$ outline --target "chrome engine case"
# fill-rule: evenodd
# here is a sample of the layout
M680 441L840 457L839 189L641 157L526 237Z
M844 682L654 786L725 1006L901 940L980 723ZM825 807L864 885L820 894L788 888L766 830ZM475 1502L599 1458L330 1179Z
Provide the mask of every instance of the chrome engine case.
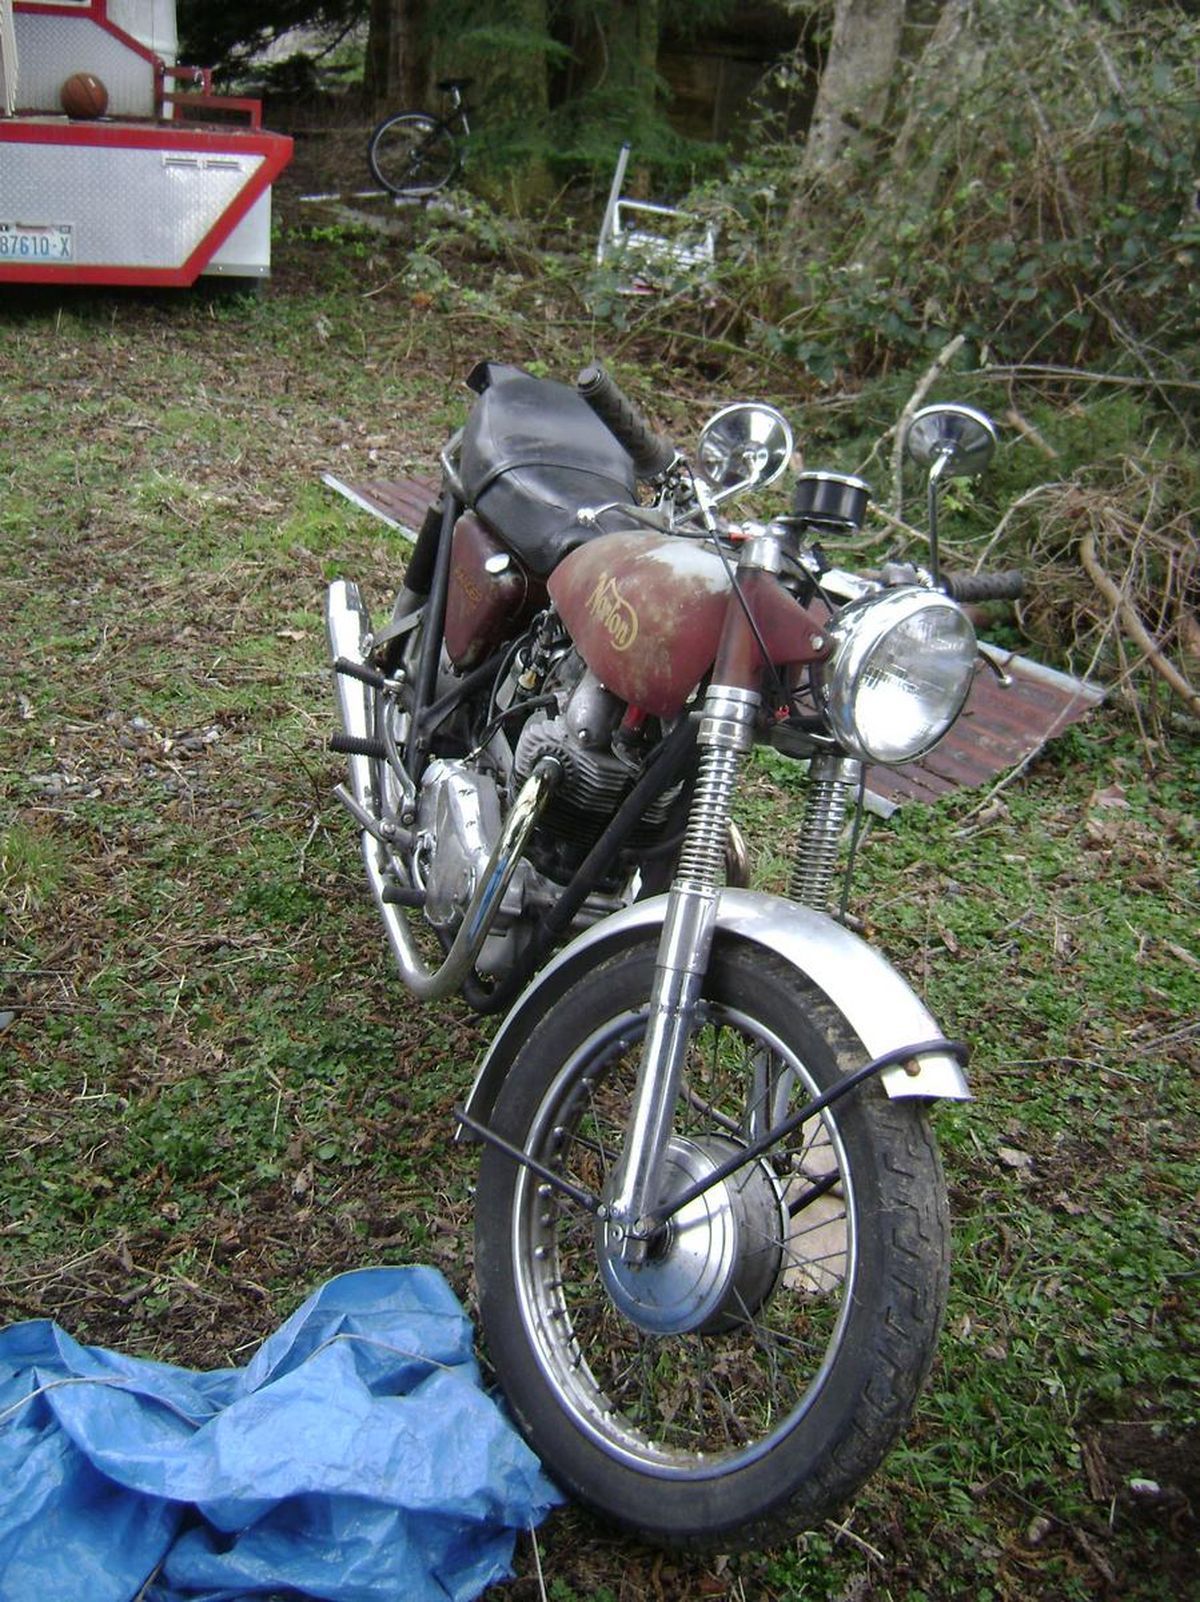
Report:
M436 927L447 931L457 927L476 888L484 874L502 827L500 800L495 782L487 775L459 761L437 759L429 764L420 786L413 855L414 876L426 894L425 917Z

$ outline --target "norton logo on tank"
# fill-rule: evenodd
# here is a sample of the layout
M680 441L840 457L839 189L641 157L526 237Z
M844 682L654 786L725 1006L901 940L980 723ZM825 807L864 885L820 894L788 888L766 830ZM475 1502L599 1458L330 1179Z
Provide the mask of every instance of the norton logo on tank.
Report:
M613 649L619 652L627 651L637 638L639 625L637 612L621 593L619 587L608 572L603 572L588 600L588 612L597 619L606 632Z

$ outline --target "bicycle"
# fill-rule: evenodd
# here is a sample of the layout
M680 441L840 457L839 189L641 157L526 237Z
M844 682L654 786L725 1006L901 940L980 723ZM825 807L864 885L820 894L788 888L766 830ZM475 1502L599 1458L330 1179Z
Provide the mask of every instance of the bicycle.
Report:
M403 111L390 115L375 127L368 142L368 162L372 175L382 187L400 198L421 198L447 187L461 166L461 143L469 134L468 112L463 96L472 79L444 79L436 87L451 100L447 113L437 119L423 112Z

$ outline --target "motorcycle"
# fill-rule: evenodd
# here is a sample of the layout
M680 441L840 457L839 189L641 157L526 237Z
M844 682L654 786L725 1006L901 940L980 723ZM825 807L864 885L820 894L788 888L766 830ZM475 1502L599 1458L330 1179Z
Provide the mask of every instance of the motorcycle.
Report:
M938 484L983 469L996 439L987 417L966 406L926 406L907 427L907 452L928 469L929 567L893 562L871 579L833 567L823 545L862 527L870 490L849 474L801 472L789 513L766 522L730 518L730 501L776 482L792 460L792 431L778 410L755 402L725 406L702 430L694 463L650 427L601 367L586 368L574 387L486 361L473 371L470 417L441 452L441 492L418 534L392 614L377 627L352 581L329 586L326 617L350 783L337 791L360 831L364 868L404 984L425 1002L457 995L500 1022L457 1117L459 1136L480 1143L474 1270L486 1349L518 1425L563 1489L655 1543L726 1550L770 1545L837 1512L875 1470L907 1424L933 1358L949 1284L947 1194L927 1107L936 1098L967 1098L964 1046L947 1038L898 972L848 927L839 888L839 841L862 803L868 764L903 765L928 753L960 715L980 654L963 601L1015 593L1014 575L950 582L938 571ZM747 756L756 742L794 760L808 780L786 896L750 888L746 844L732 814Z

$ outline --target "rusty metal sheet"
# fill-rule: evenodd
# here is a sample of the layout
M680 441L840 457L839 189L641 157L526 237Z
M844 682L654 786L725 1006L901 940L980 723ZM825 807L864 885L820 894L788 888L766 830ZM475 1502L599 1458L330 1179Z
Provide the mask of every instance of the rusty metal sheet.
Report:
M923 760L898 769L870 768L867 783L873 809L886 814L905 802L932 803L957 789L981 787L1029 758L1041 745L1087 715L1103 700L1103 690L1019 655L993 652L1012 682L1006 685L981 662L962 717L939 746ZM436 482L421 478L348 484L327 473L323 482L392 527L414 538L439 489Z
M1015 654L1000 658L1012 682L1006 686L986 666L979 667L963 714L940 745L923 760L900 769L871 768L868 773L868 791L885 803L878 810L886 811L907 801L930 801L952 789L981 787L1027 759L1043 744L1088 714L1104 698L1101 689Z
M411 539L416 538L427 511L437 497L439 486L437 481L418 478L390 481L371 481L349 484L331 473L324 473L321 479L327 486Z

